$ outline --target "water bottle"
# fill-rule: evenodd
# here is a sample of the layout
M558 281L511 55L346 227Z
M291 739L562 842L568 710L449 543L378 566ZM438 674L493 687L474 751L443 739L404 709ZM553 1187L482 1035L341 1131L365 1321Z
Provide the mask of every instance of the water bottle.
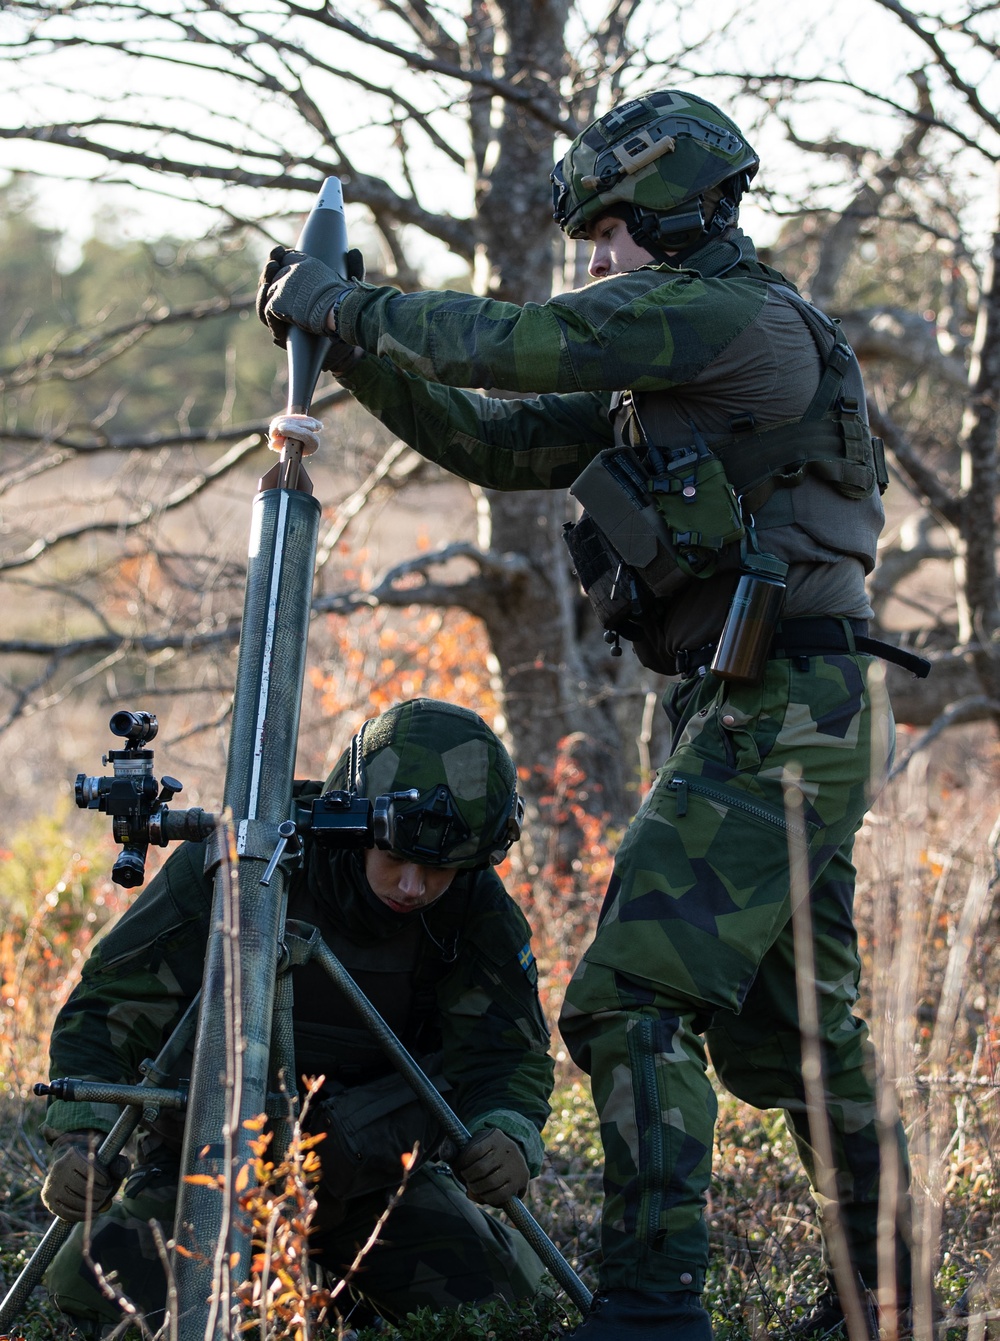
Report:
M753 684L762 679L784 603L786 564L769 555L754 555L740 576L710 669L720 679L731 682Z

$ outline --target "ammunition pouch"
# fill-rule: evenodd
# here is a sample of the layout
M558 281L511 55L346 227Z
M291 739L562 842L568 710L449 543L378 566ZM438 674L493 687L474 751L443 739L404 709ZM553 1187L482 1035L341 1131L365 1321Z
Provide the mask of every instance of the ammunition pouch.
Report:
M707 577L721 568L737 566L744 529L738 503L721 462L701 442L668 453L650 447L642 457L633 447L620 446L602 451L583 471L570 489L587 510L579 522L566 524L564 535L577 575L604 627L614 635L632 640L643 664L667 674L674 671L660 656L642 652L651 621L658 622L673 596L693 577Z
M613 633L633 640L641 629L641 621L651 599L651 593L640 591L638 576L615 550L589 514L585 513L578 522L564 524L563 536L570 554L575 572L603 627Z

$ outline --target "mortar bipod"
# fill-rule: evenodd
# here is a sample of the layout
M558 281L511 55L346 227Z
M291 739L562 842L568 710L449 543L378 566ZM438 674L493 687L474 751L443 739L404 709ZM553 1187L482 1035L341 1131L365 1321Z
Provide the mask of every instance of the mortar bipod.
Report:
M280 963L295 966L315 958L356 1012L392 1065L408 1082L419 1100L436 1120L453 1145L456 1155L472 1140L471 1134L323 940L318 930L306 924L287 921ZM520 1199L512 1198L501 1207L574 1304L586 1315L592 1303L591 1293Z
M273 1020L276 1029L289 1020L291 969L315 959L345 997L392 1065L406 1080L449 1139L456 1155L468 1144L471 1134L312 926L288 920L278 959L279 986ZM144 1078L138 1086L120 1085L66 1078L35 1085L34 1093L71 1101L121 1104L125 1106L116 1125L97 1151L96 1158L104 1166L120 1153L142 1120L154 1118L156 1108L186 1109L188 1087L166 1088L162 1084L174 1070L193 1036L198 1004L196 996L156 1061L143 1063ZM585 1314L590 1309L592 1294L522 1202L514 1197L501 1208L579 1310ZM0 1305L0 1334L6 1333L72 1230L72 1224L56 1218ZM270 1093L267 1108L271 1118L289 1115L289 1095Z
M0 1335L6 1335L50 1264L73 1230L73 1223L57 1218L53 1219L47 1231L0 1304ZM178 1024L154 1061L144 1063L145 1074L139 1085L130 1088L142 1095L142 1106L161 1088L163 1082L176 1068L194 1036L200 997L200 992L191 1001ZM105 1167L120 1154L142 1120L143 1109L137 1098L123 1111L95 1154L95 1161ZM35 1086L35 1093L46 1093L47 1087Z

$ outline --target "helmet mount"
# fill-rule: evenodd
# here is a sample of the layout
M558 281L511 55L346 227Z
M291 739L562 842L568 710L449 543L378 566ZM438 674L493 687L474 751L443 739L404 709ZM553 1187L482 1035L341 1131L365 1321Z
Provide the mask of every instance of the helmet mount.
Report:
M676 259L678 252L702 245L734 222L740 199L759 166L759 159L734 122L721 110L695 94L674 90L659 90L624 103L588 126L574 141L552 174L554 217L569 237L586 237L591 222L611 212L625 218L633 239L657 257ZM714 214L705 206L715 202Z
M458 869L470 869L499 863L519 836L523 813L514 766L502 743L477 714L453 704L429 699L416 699L401 703L363 724L327 780L326 789L369 800L374 810L369 844L423 864Z

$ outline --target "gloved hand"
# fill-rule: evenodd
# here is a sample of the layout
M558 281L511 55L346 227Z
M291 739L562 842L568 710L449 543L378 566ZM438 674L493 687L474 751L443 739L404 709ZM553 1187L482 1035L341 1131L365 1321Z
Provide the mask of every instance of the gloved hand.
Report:
M453 1166L465 1185L470 1198L476 1202L498 1207L513 1197L521 1197L527 1189L530 1175L526 1160L517 1142L497 1128L486 1128L476 1134L454 1162Z
M275 343L282 347L286 346L288 325L293 324L316 335L330 335L332 330L327 323L328 315L335 302L353 287L353 281L364 279L364 260L359 250L353 249L346 254L346 267L351 283L347 283L320 261L301 252L278 246L273 249L259 279L256 303L258 317L271 331Z
M88 1193L92 1179L92 1214L105 1210L132 1166L124 1155L117 1155L106 1169L97 1165L93 1158L105 1134L99 1132L83 1130L63 1133L52 1144L52 1158L41 1193L42 1201L49 1211L64 1220L74 1222L86 1219L88 1207Z

